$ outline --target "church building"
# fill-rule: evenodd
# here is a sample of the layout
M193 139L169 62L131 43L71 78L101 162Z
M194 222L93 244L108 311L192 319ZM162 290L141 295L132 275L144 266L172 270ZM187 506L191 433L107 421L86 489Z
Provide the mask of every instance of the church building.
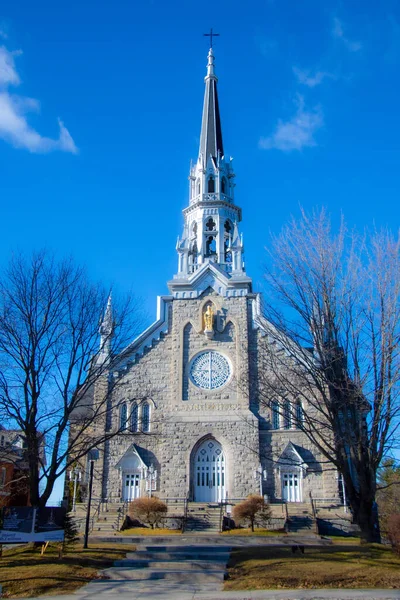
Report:
M125 349L109 377L115 382L109 406L109 417L103 427L120 432L105 443L96 458L93 495L110 500L129 500L152 493L161 498L186 498L194 502L218 502L230 499L241 499L253 493L261 493L271 502L307 502L311 491L315 498L339 499L337 474L333 467L327 468L322 456L299 428L305 406L288 397L288 408L283 413L260 402L257 393L257 357L268 340L268 323L261 314L261 296L253 291L252 280L244 266L244 244L240 229L242 211L236 193L234 168L224 149L213 50L209 49L198 159L190 171L188 205L183 211L183 232L176 245L177 270L168 283L169 295L158 297L157 320ZM103 340L112 326L111 306L109 304L101 328Z

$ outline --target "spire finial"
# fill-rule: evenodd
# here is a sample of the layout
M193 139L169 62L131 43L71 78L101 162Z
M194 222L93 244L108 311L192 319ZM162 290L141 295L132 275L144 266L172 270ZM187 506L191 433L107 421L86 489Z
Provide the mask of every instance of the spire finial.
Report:
M213 33L213 29L211 28L209 33L202 34L206 37L210 37L210 50L212 50L213 46L213 37L217 37L221 34L217 33Z
M214 54L212 49L211 47L208 53L207 73L207 77L209 76L213 76L215 75L214 70Z

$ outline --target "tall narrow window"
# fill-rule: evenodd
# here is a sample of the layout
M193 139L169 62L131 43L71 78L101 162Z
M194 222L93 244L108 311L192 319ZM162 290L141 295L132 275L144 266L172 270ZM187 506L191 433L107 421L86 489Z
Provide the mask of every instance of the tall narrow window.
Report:
M142 431L145 432L149 432L150 430L150 408L149 403L145 402L142 407Z
M119 418L119 426L120 430L125 430L127 426L127 407L126 403L122 403L120 407Z
M221 181L221 192L224 194L226 194L226 179L223 177Z
M138 431L138 406L136 402L133 402L131 406L130 430L134 433Z
M213 177L211 175L210 178L208 180L208 193L214 193L215 191L215 181Z
M201 190L201 186L199 178L197 181L197 194L199 195Z
M288 401L290 400L285 400L283 408L284 425L284 429L290 429L292 424L291 405L292 404Z
M303 422L303 411L302 404L300 400L297 400L296 403L296 426L300 428Z
M273 401L271 406L272 412L272 425L273 429L279 429L280 427L280 423L279 406L277 400Z

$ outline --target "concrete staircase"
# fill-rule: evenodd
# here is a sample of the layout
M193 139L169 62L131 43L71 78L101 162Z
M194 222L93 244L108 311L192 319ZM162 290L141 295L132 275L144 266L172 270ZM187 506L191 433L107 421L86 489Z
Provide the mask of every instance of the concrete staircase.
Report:
M90 536L106 536L115 535L119 530L122 525L125 516L126 506L124 502L102 503L94 502L91 507L90 532ZM75 512L68 513L74 520L78 526L80 533L84 532L86 519L87 507L86 503L77 503Z
M98 580L85 587L86 596L101 593L107 598L116 594L130 594L134 597L153 599L159 597L184 598L192 598L192 594L199 592L215 592L221 590L226 571L226 567L230 554L230 546L212 546L200 543L188 545L170 543L163 545L154 545L138 544L135 552L128 553L125 559L116 561L113 567L103 571L102 575L107 579Z
M188 502L187 519L185 529L185 531L190 532L219 533L221 526L221 512L220 508L217 504L193 502Z
M312 533L316 533L316 521L312 511L312 507L310 503L289 503L287 506L287 512L288 516L287 525L289 533L298 533L303 534Z

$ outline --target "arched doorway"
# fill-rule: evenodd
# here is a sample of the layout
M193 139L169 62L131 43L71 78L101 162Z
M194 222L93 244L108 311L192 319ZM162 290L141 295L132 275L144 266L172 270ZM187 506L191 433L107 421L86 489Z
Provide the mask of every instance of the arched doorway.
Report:
M202 442L195 452L193 464L193 494L195 502L219 502L225 499L225 485L226 475L225 458L221 444L211 437Z

